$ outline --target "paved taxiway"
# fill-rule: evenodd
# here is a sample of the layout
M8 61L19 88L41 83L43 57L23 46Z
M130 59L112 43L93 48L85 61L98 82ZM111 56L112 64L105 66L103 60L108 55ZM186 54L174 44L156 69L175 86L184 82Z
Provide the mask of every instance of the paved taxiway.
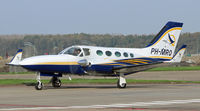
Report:
M200 111L200 84L128 84L128 87L125 89L117 89L115 84L104 85L90 84L75 85L69 84L64 84L61 88L55 89L50 86L52 85L46 85L45 89L41 91L36 91L33 86L27 86L23 85L15 86L0 86L0 110L29 111L39 110L42 111L47 111L51 110L53 111L57 110L62 111L68 110L75 111L83 110L88 111L100 111L104 110L109 111L123 111L125 110L148 111ZM162 72L142 72L127 76L127 78L138 79L178 80L183 80L200 81L200 71L164 71ZM18 75L20 74L12 75L0 75L0 79L31 79L36 78L34 74L27 74ZM73 76L76 78L82 78L82 76ZM92 79L97 77L84 77ZM50 79L49 77L45 79Z
M126 89L117 89L115 84L107 85L98 85L88 84L86 85L65 85L60 88L54 89L50 85L46 85L45 90L39 91L35 90L33 86L22 86L24 85L16 86L0 86L0 110L29 111L33 111L35 110L46 111L53 110L51 111L59 110L63 111L67 110L78 111L82 110L89 111L103 111L101 110L112 111L136 110L143 111L200 111L200 84L129 84Z
M126 78L134 79L147 80L179 80L196 81L200 81L200 71L153 71L151 72L140 72L130 75L126 76ZM36 74L4 74L6 75L1 74L0 77L0 79L34 79L36 78ZM87 78L91 79L96 78L103 78L105 77L88 76L77 76L71 75L72 79L75 78ZM48 77L42 77L42 79L51 79ZM69 77L67 76L62 77L65 79Z

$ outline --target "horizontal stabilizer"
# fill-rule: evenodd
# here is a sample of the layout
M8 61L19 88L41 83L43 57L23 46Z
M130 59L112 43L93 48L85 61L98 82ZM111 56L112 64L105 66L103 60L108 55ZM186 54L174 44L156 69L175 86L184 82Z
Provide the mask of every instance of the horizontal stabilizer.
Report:
M183 56L186 49L187 45L183 45L176 53L173 57L174 58L170 61L168 62L181 62Z
M21 62L22 54L22 49L19 49L15 55L10 62L11 63L6 64L9 65L19 65L20 60Z

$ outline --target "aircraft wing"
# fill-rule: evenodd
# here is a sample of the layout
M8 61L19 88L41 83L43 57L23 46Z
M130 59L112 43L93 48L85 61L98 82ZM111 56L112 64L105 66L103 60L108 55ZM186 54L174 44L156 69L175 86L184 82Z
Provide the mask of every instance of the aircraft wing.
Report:
M133 66L129 66L115 67L114 66L113 71L120 73L125 73L127 76L129 74L138 72L153 68L157 66L158 66L159 63L152 63L150 64L146 64ZM161 61L160 63L162 63Z
M183 45L174 55L172 59L170 61L168 60L153 58L138 58L123 60L118 60L114 62L118 62L122 64L127 64L124 66L117 66L113 67L113 71L119 73L123 73L127 75L130 74L149 69L159 66L159 67L169 65L167 64L163 64L166 63L179 63L181 60L185 51L187 46L185 45Z
M182 46L176 53L175 55L174 53L173 59L170 61L168 62L177 63L181 62L183 56L186 49L187 45L182 45Z
M136 73L137 72L142 71L153 68L161 64L162 62L163 64L163 60L153 59L145 58L143 59L133 59L129 60L117 61L120 62L122 64L126 64L128 65L121 66L117 66L113 67L113 71L119 73L123 73L127 75L132 73Z

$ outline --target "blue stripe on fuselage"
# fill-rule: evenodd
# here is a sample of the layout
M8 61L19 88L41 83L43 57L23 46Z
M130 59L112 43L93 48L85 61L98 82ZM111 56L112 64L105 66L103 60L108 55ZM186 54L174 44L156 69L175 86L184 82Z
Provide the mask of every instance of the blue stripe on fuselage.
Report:
M84 70L87 71L93 71L101 73L113 73L113 67L118 66L135 66L139 64L144 64L142 63L138 63L138 64L122 62L120 60L116 60L116 62L114 63L100 64L96 64L86 67L82 67L79 65L52 65L54 64L50 65L23 65L22 67L26 68L27 69L32 71L45 72L53 73L54 72L65 73L80 74L84 74ZM125 60L132 60L137 59L137 60L141 59L141 61L144 60L148 60L146 64L160 62L168 60L169 59L152 58L134 58L132 59L122 59ZM117 65L117 64L121 64L122 65Z
M23 65L22 67L26 68L27 69L32 71L47 72L53 72L68 73L75 73L79 74L83 73L83 70L81 70L81 66L79 65Z
M65 73L80 74L84 74L84 70L87 71L94 71L102 73L112 73L112 70L113 66L116 66L114 65L93 65L89 67L85 67L84 69L79 65L23 65L22 67L26 68L27 69L32 71L45 72L53 73L54 72Z

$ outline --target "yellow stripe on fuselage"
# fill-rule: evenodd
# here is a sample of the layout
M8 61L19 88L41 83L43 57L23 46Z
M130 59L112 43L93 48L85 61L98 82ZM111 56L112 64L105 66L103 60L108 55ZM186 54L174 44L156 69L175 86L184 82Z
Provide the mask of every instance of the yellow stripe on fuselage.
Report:
M78 63L76 62L43 62L34 64L35 65L78 65Z
M146 63L148 62L137 60L130 60L130 62L135 62L142 63ZM129 61L128 60L128 62L129 62Z
M118 65L127 66L125 64L98 64L101 65Z
M146 62L149 62L151 60L139 59L134 59L134 60Z
M161 59L159 58L164 59L172 59L172 57L159 56L148 56L151 58L156 58Z
M134 62L139 63L147 63L147 61L144 61L132 59L130 60L122 60L118 62L121 62L132 63L136 63Z
M123 62L132 64L133 63L141 63L146 64L147 62L140 61L136 61L132 60L134 61L123 61Z

